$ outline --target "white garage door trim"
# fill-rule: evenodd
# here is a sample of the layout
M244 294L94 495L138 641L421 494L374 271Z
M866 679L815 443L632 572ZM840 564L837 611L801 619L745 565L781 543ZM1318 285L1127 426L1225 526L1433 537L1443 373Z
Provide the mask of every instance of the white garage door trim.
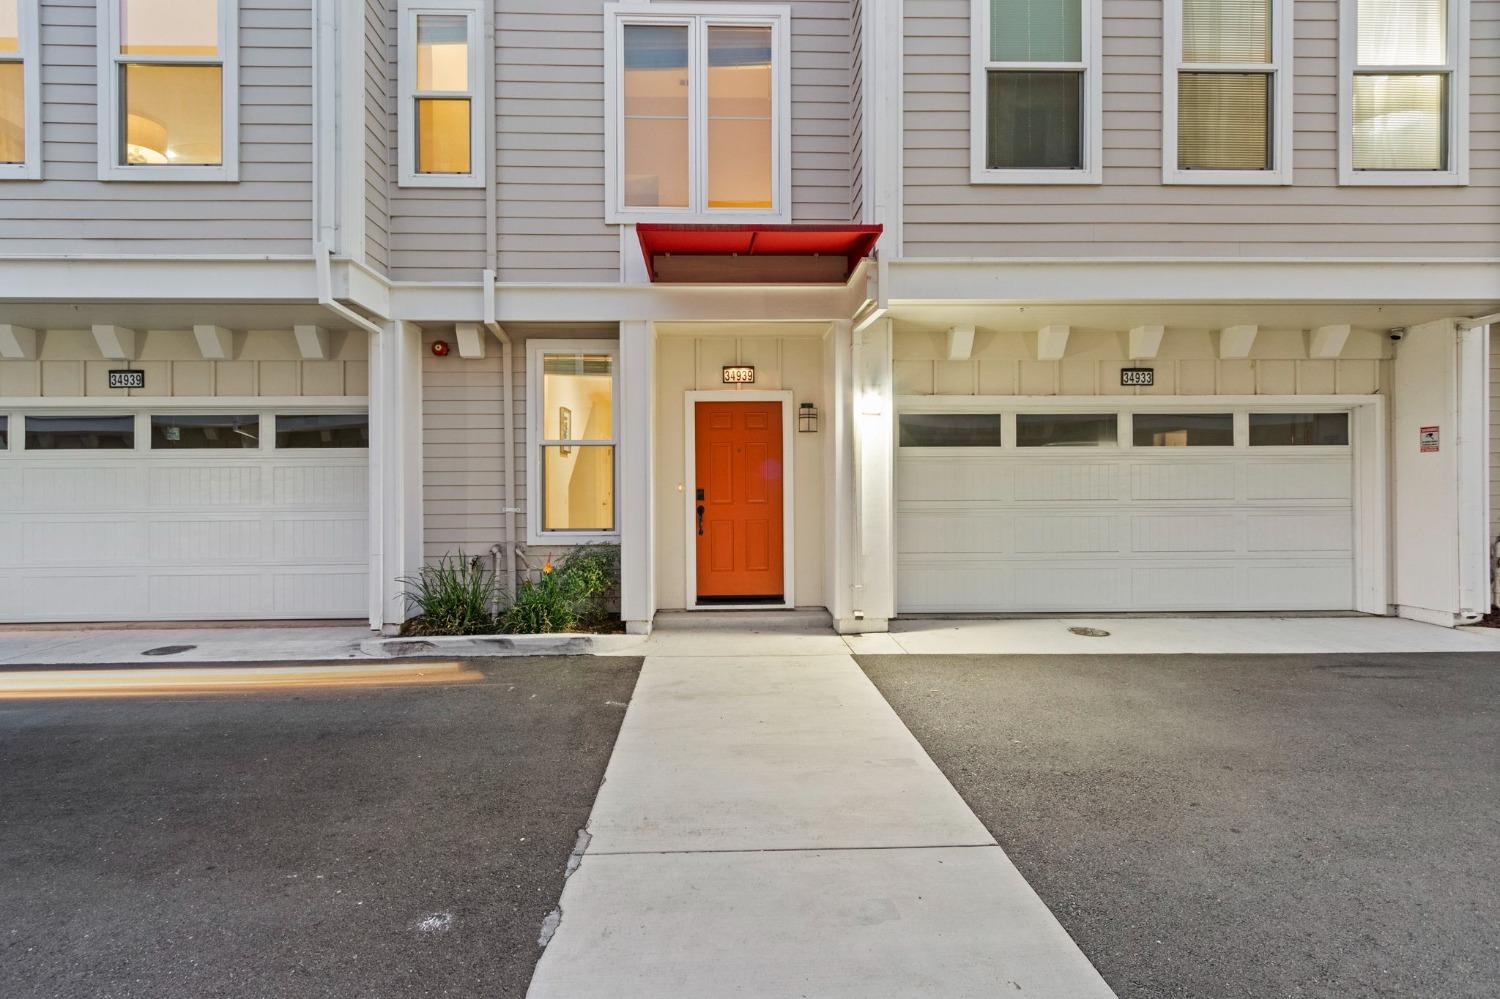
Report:
M1015 413L1066 413L1234 412L1239 431L1235 448L1194 448L1192 454L1207 458L1215 451L1223 458L1247 459L1249 451L1242 428L1248 412L1346 411L1350 413L1350 447L1340 451L1351 464L1352 497L1353 608L1374 615L1388 613L1385 397L1381 396L1306 396L1143 396L969 397L907 396L897 398L898 413L1002 413L1002 446L997 449L942 448L942 455L960 461L969 456L998 454L1015 461L1043 451L1056 453L1062 449L1015 448ZM1122 433L1118 448L1096 454L1095 460L1127 456L1133 450L1126 434ZM1254 453L1264 456L1276 451L1306 456L1309 448L1256 448ZM900 551L901 496L898 489L897 542ZM1073 455L1087 457L1093 449L1068 449ZM1165 448L1181 458L1183 450ZM898 464L902 449L895 447Z
M369 600L369 450L365 448L275 448L276 416L369 413L364 398L157 398L10 400L0 410L8 419L9 445L0 451L0 503L9 513L0 527L0 581L13 596L0 611L0 621L26 621L365 618ZM259 415L260 446L242 449L151 449L151 416L173 413ZM25 416L129 416L135 423L132 449L25 451L21 443Z

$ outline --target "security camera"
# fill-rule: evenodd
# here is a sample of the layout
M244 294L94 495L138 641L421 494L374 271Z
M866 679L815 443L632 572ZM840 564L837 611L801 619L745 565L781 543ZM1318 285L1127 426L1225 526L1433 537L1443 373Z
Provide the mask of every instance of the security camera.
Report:
M1388 334L1391 341L1398 341L1402 340L1406 333L1406 328L1402 327L1398 327L1389 329Z

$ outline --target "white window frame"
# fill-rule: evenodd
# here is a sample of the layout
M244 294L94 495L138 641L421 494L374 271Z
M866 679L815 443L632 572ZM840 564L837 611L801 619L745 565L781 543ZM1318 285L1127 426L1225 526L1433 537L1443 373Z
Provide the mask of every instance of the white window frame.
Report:
M1231 64L1208 63L1196 64L1183 62L1183 0L1164 0L1163 78L1163 140L1162 179L1164 184L1207 185L1289 185L1293 183L1294 151L1293 18L1291 14L1292 0L1272 0L1271 59L1269 63ZM1268 128L1272 168L1264 170L1187 170L1178 168L1178 136L1179 114L1178 74L1184 72L1233 72L1269 74L1271 78L1269 91L1272 119Z
M1466 186L1469 182L1469 55L1471 30L1469 0L1447 0L1447 62L1441 66L1381 66L1361 67L1358 62L1358 0L1339 0L1339 78L1338 149L1339 183L1346 186ZM1438 171L1356 170L1353 165L1352 118L1353 84L1356 70L1402 72L1446 73L1448 77L1447 170Z
M478 0L456 0L447 2L401 4L398 23L398 186L426 188L479 188L485 186L487 157L485 153L490 89L484 83L486 38L482 8ZM419 172L416 168L416 99L426 97L467 97L470 102L470 171L464 174L436 174ZM420 92L415 89L417 48L416 29L418 15L465 16L468 30L468 92Z
M791 121L790 6L669 3L604 4L605 46L605 204L607 224L626 224L635 222L784 223L791 222ZM628 207L623 204L623 26L636 24L687 25L693 39L689 57L690 86L689 147L691 202L688 207ZM713 209L706 207L708 176L707 151L707 69L703 55L706 51L708 27L724 24L772 28L772 205L769 210Z
M620 407L621 386L619 341L603 339L530 339L526 341L527 357L527 405L526 508L525 515L527 544L541 546L560 546L617 541L620 536L620 512L619 507L621 468ZM542 488L543 474L541 455L543 447L563 444L582 446L612 446L614 450L614 530L596 531L545 529ZM578 353L606 355L611 358L612 389L611 394L612 439L583 441L577 437L567 441L542 437L544 396L543 364L545 355Z
M130 56L120 54L118 0L99 0L97 7L98 28L97 59L98 176L100 180L199 182L231 182L239 180L238 0L219 0L219 54L215 57L158 55ZM221 66L221 164L217 166L156 164L130 165L120 163L122 93L119 84L120 66L127 63L159 65Z
M0 164L0 179L40 179L42 162L40 58L39 25L39 0L19 0L18 11L19 50L15 53L0 53L0 63L18 63L22 64L24 153L22 162Z
M971 0L970 161L970 184L1015 185L1102 184L1103 135L1102 114L1102 0L1082 0L1081 60L1075 63L1053 62L995 62L988 59L991 13L991 0ZM1043 169L989 169L986 164L987 136L987 78L989 70L1083 72L1082 170Z

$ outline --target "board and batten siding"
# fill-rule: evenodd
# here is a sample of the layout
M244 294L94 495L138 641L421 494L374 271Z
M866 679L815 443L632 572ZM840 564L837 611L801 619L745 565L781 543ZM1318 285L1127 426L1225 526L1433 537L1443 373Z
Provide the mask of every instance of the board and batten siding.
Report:
M1103 181L1102 185L1010 186L969 184L970 0L917 0L904 7L904 254L915 257L1174 256L1493 257L1500 242L1500 0L1471 0L1470 183L1467 187L1339 187L1337 183L1338 0L1299 0L1295 5L1294 187L1164 186L1161 182L1162 4L1157 0L1103 0Z
M389 193L395 165L390 156L390 118L394 104L393 80L389 73L389 63L393 33L390 9L381 0L366 0L364 11L364 92L362 132L365 149L364 183L365 255L369 266L383 272L389 267L390 227Z
M501 282L612 282L620 279L620 230L604 221L605 120L603 4L598 0L558 0L545 4L497 0L493 133L497 176L497 273ZM792 213L794 222L847 222L851 212L851 52L851 0L793 0L791 37L792 109L791 135ZM401 188L390 186L390 273L397 280L474 280L485 267L483 190ZM394 106L387 116L389 164L397 154ZM395 93L396 50L394 36L388 49L387 84ZM721 0L704 0L705 11Z
M5 254L118 253L165 254L210 253L310 254L311 250L312 142L310 3L306 0L241 0L239 7L240 72L240 179L238 183L102 182L98 180L97 8L93 0L41 0L43 180L0 181L0 246Z

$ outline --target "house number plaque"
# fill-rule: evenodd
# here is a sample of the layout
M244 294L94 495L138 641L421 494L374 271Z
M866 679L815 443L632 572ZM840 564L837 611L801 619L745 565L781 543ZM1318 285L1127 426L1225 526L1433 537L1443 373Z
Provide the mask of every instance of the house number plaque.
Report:
M1154 386L1154 368L1121 368L1120 373L1120 385L1133 387Z
M755 380L755 366L724 366L722 370L722 379L724 384L753 384Z
M141 370L116 369L108 371L108 389L145 389L145 372Z

